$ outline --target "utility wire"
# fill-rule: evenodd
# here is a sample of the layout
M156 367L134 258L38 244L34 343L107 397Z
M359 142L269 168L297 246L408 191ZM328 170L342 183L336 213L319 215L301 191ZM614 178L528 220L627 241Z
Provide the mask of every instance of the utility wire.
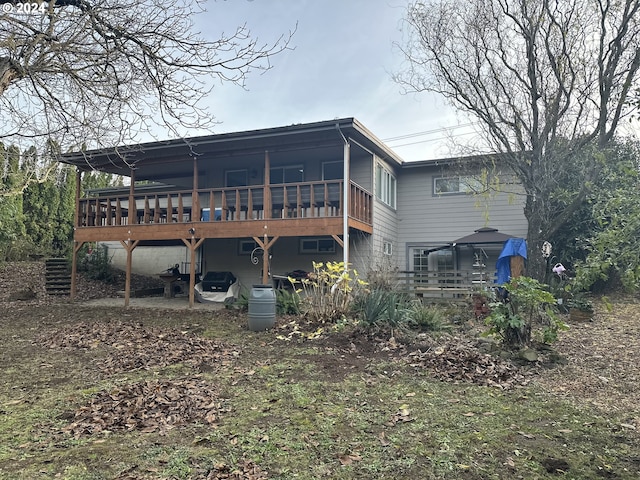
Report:
M469 122L469 123L457 125L458 126L445 127L414 133L402 135L394 137L390 137L382 140L385 142L391 142L399 140L421 136L436 133L440 133L460 128L472 126L478 124L478 122Z

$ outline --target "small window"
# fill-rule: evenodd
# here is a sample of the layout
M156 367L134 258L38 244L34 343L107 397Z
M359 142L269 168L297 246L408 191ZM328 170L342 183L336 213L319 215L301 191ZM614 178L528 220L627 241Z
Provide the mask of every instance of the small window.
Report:
M396 178L392 173L380 164L377 164L376 169L376 197L381 201L392 208L396 208Z
M225 187L239 187L248 185L248 171L245 169L241 170L229 170L225 172Z
M322 180L339 180L343 178L343 162L326 162L322 164Z
M335 240L331 238L321 237L316 238L304 238L300 239L300 253L335 253L336 250L335 245Z
M434 194L440 195L472 193L482 191L482 182L476 178L468 176L457 176L453 177L442 177L434 178Z
M259 246L255 240L251 239L239 239L238 255L250 255L254 249L258 248Z
M389 256L393 255L393 243L389 241L383 241L383 254Z

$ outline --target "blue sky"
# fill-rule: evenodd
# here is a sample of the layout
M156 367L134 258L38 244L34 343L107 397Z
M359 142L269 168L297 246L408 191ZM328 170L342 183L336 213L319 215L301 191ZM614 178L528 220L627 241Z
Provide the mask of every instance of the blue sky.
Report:
M390 76L401 68L403 57L393 43L402 41L401 22L408 3L404 0L210 0L206 5L207 13L198 18L197 28L212 40L222 31L229 33L238 25L246 23L252 34L262 42L272 42L298 25L292 41L292 49L273 57L273 68L262 74L255 72L248 78L246 89L231 85L216 85L206 103L210 111L220 123L214 133L265 128L325 120L341 117L355 117L382 140L409 134L428 133L386 143L407 161L449 156L447 137L440 129L465 123L441 99L430 94L404 94L401 87Z

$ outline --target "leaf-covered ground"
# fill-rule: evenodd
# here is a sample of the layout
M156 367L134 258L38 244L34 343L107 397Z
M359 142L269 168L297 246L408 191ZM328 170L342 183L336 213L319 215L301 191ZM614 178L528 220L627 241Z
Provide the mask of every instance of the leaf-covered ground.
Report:
M244 314L226 310L171 310L152 308L124 308L117 302L111 307L48 298L38 288L39 263L0 267L0 306L3 310L0 332L0 479L60 478L74 480L117 479L236 479L399 478L449 479L640 478L640 404L638 396L639 306L632 297L615 299L612 310L599 309L593 322L573 324L552 351L535 364L521 365L496 352L489 354L477 340L478 325L469 319L448 335L417 334L403 339L367 335L350 325L332 326L311 325L296 317L278 318L276 329L266 332L249 332ZM29 272L21 282L38 293L29 301L9 301L10 290L23 287L14 272ZM84 298L99 295L101 285L88 282ZM564 359L560 364L549 362L550 357Z

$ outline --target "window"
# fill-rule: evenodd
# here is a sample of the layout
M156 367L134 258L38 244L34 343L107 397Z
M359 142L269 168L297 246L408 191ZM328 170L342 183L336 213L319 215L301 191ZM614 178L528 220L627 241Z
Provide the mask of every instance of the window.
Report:
M413 247L411 250L411 264L410 269L416 272L416 282L421 283L428 283L431 276L438 283L448 283L454 281L447 278L453 274L456 264L456 260L452 249L444 247Z
M225 187L233 187L248 186L248 171L245 169L241 170L229 170L225 172Z
M304 181L304 167L301 165L288 166L274 167L270 168L270 183L275 184L296 183Z
M377 164L376 169L376 197L381 201L394 209L396 206L396 178L385 168L381 164Z
M383 254L389 256L393 255L393 243L385 240L384 242L383 240Z
M254 249L260 246L252 239L239 239L238 255L250 255Z
M482 190L482 182L476 178L468 176L457 176L453 177L442 177L434 178L434 194L440 195L453 194L461 194L478 192Z
M335 241L333 238L320 237L316 238L300 238L300 253L335 253Z
M322 164L322 180L338 180L343 178L343 162L326 162Z

